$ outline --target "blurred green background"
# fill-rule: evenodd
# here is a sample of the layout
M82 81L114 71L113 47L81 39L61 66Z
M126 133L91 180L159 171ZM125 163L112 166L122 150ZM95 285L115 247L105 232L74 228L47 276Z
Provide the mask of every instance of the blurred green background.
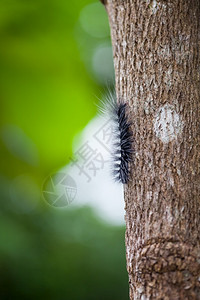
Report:
M98 2L83 0L68 1L64 0L0 0L0 149L1 153L0 176L0 299L59 299L128 299L128 279L126 271L124 237L125 227L106 224L97 217L90 207L57 209L51 207L43 200L41 191L44 180L52 171L56 171L68 163L72 152L72 143L74 138L96 114L95 97L108 83L113 84L113 63L108 22L105 8Z

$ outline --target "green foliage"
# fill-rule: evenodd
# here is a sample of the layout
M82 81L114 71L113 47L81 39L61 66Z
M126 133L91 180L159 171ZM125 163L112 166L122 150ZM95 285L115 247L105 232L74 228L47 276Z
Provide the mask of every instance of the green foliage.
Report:
M47 173L53 168L57 168L67 162L68 158L71 154L71 145L74 135L81 130L95 113L94 98L94 88L81 60L74 34L74 27L78 21L82 3L72 3L65 1L21 1L1 1L0 8L2 16L0 31L0 59L1 97L2 107L1 126L9 124L21 129L30 138L37 148L38 162L34 169L40 177L41 173ZM25 166L21 161L17 161L18 167L15 171L8 168L8 164L13 165L12 157L6 155L6 165L0 165L9 176L16 175L22 168L32 172L34 168ZM4 151L5 143L1 145Z
M18 214L9 206L12 205L6 197L6 190L5 192L0 222L0 260L1 270L0 283L1 287L0 294L0 299L50 299L54 300L63 299L128 299L128 288L127 284L128 280L125 265L124 227L116 227L106 224L98 220L91 209L87 207L76 209L68 208L64 210L41 208L29 214Z

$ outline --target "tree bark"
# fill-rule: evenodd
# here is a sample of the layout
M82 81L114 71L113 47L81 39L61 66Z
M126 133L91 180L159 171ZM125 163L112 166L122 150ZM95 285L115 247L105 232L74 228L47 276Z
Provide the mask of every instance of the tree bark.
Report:
M134 138L135 155L131 168L131 181L125 188L126 252L130 289L130 299L200 299L200 139L199 135L200 131L200 65L199 61L200 37L200 0L108 0L104 2L109 18L113 50L116 81L116 92L119 98L128 103L129 109L128 113L131 121Z

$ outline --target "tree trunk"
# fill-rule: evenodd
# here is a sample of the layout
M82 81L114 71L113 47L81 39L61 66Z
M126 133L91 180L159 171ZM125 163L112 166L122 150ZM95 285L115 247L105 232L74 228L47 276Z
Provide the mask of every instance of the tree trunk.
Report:
M130 299L200 299L200 147L200 109L200 66L199 62L200 36L200 0L108 0L104 2L109 17L113 49L116 80L116 91L118 96L128 103L130 119L133 123L132 128L135 141L134 145L135 151L134 159L131 168L131 180L125 188L126 232L126 249L127 265L130 287Z

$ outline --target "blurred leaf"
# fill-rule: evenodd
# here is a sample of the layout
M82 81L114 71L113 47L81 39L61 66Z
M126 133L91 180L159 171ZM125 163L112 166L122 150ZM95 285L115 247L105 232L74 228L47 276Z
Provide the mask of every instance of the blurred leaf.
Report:
M79 54L73 34L73 29L76 22L81 5L74 10L73 5L63 1L31 1L27 2L22 1L3 1L0 5L0 11L3 11L5 16L0 28L0 39L1 45L0 54L1 104L2 108L1 112L2 116L0 125L15 126L22 130L37 148L40 164L37 170L38 176L67 163L68 159L71 154L71 146L74 135L82 129L94 114L95 110L93 92L93 88L82 63L79 58ZM2 164L2 171L11 176L21 171L8 168L11 164L10 155L6 155L6 165ZM16 143L14 148L23 146ZM1 142L4 148L5 137ZM23 163L19 167L23 169Z

